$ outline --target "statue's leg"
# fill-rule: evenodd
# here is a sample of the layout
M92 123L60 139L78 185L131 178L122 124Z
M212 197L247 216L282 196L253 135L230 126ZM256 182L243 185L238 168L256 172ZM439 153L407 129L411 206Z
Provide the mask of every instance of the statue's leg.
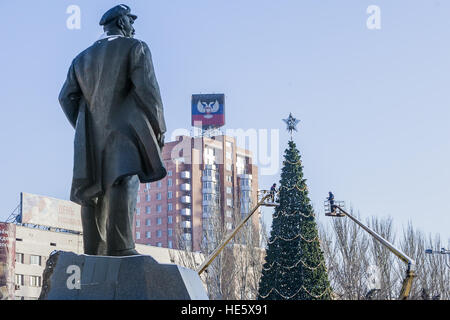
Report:
M102 215L101 204L102 206L102 201L101 196L96 203L98 204L84 205L81 208L81 216L83 231L83 237L84 253L90 255L106 255L106 216Z
M137 175L133 176L128 176L123 178L105 191L103 211L104 210L108 211L107 238L108 255L117 256L137 254L138 253L134 250L135 246L133 235L134 212L136 206L138 189L139 185L139 180Z

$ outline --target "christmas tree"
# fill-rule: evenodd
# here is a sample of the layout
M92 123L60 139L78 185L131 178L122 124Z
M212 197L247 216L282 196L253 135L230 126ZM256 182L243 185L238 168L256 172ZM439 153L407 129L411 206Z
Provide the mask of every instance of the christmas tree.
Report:
M300 154L291 138L289 145L285 152L279 191L279 206L276 207L273 215L272 228L268 245L259 288L259 300L285 300L289 299L298 300L326 300L331 299L331 289L327 273L324 257L319 242L317 226L307 190L306 181L303 177L303 169L300 158ZM288 130L292 133L297 122L290 114L291 122L291 129L288 122Z

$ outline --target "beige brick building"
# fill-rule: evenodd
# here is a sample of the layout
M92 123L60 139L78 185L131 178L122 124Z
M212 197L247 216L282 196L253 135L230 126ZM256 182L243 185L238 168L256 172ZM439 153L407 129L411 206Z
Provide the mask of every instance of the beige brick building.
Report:
M223 220L224 225L227 230L231 230L235 223L233 217L237 212L243 216L247 214L251 208L257 201L258 179L258 168L253 163L250 151L237 147L235 138L223 135L214 137L198 136L200 137L180 136L175 141L167 143L163 150L163 159L169 174L162 180L155 183L141 184L138 194L138 200L135 219L136 242L147 245L171 248L178 248L180 236L186 248L199 252L202 241L207 219L213 215L219 214ZM259 213L255 213L252 219L254 225L259 228Z

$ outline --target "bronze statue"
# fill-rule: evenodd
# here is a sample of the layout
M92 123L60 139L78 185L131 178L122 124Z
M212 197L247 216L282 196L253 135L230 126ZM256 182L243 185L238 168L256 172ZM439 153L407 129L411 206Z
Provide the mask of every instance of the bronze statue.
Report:
M75 130L74 151L74 167L71 194L71 200L81 205L84 248L85 254L96 255L124 256L137 254L133 238L133 219L136 203L139 180L143 183L159 180L166 176L166 171L161 155L166 129L160 92L153 66L150 50L146 43L133 38L135 32L133 24L137 16L131 14L129 6L121 4L107 11L100 20L105 32L104 37L82 52L74 59L70 67L66 81L58 98L63 110Z

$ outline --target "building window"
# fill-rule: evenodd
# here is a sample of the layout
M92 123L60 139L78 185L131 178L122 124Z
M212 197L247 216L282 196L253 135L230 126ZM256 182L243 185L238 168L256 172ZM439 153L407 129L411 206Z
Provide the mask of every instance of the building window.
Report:
M140 201L140 196L138 194L137 199L137 203L141 202Z
M182 239L186 241L191 241L192 239L192 235L189 233L185 233L182 235Z
M171 187L173 183L171 178L169 178L168 181L168 187Z
M150 206L146 206L145 208L146 210L146 214L150 214L151 212L151 207Z
M226 190L227 194L232 194L232 188L231 187L227 187Z
M172 176L172 172L170 169L167 173L168 176Z
M232 217L232 210L226 210L226 216L230 218Z
M160 181L157 182L157 187L160 188L162 187L162 182Z
M162 194L161 193L157 193L157 200L161 200L162 196Z
M250 199L251 194L250 191L246 190L244 191L242 191L242 195L241 198L244 199L248 199L246 200Z
M232 200L228 198L227 200L226 198L226 202L227 206L232 207Z
M216 189L214 188L219 186L219 185L212 182L206 181L204 182L203 183L204 189Z
M157 218L157 224L160 225L162 224L162 218Z
M40 267L41 263L41 256L35 255L30 255L30 264L35 265L39 265Z
M226 158L231 160L232 159L231 152L226 152Z
M30 276L30 286L33 287L40 287L41 285L41 277L39 276Z
M24 254L22 253L16 253L16 260L15 258L16 263L19 263L23 264L24 262Z
M173 248L173 242L169 240L168 243L168 248Z
M232 171L232 165L230 163L226 163L226 170L228 171Z
M152 232L148 231L146 233L146 238L151 238L151 233Z
M230 175L226 175L226 181L228 182L232 182L232 176Z
M157 245L158 247L162 247L162 243L160 242L158 242Z
M168 199L172 199L173 197L173 192L172 191L168 191L167 196L168 194Z
M172 216L168 216L168 224L172 224L173 222L173 217Z
M230 230L232 229L232 223L228 222L227 225L227 229Z
M161 230L157 230L157 236L158 238L162 237L162 231Z
M147 202L151 201L151 195L150 194L146 194L146 200Z
M140 221L138 218L136 221L136 227L140 227Z
M140 215L140 209L138 206L136 209L136 215Z
M172 203L168 203L168 211L172 211L173 210L173 206Z
M146 226L151 226L151 219L146 219Z
M157 205L157 211L158 213L162 212L162 206L161 205Z
M24 275L22 274L16 274L15 277L15 284L18 285L19 285L23 286L24 284Z
M245 202L241 203L241 213L245 214L249 213L249 203L243 203Z
M139 240L140 238L140 232L136 232L136 240Z
M145 189L148 190L152 189L151 188L151 184L150 183L146 183L145 185Z
M204 201L208 201L212 200L212 194L205 193L204 195L203 193L203 199Z
M173 229L169 228L168 231L168 237L172 237L173 235Z

